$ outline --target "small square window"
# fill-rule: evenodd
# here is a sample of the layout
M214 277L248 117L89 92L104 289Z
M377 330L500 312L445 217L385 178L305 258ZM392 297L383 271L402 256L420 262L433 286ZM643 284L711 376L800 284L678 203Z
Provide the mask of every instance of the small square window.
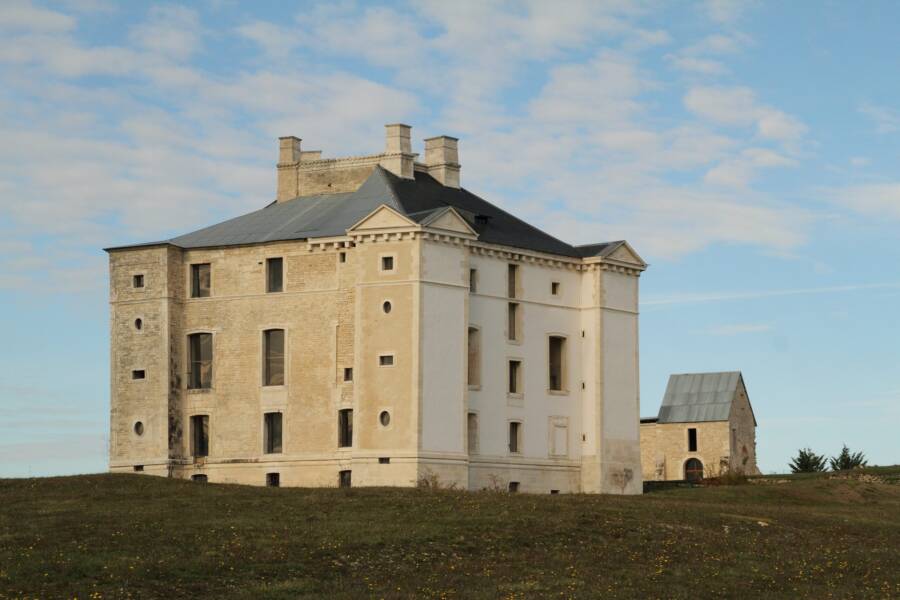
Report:
M379 366L394 366L394 355L380 355L379 358Z
M133 471L136 472L143 472L144 470L144 466L142 465L134 465L133 467Z
M266 485L269 487L280 487L280 473L266 473Z
M551 294L554 295L559 295L560 286L560 282L552 282L551 285Z
M349 382L353 381L353 371L352 367L345 367L344 369L343 378L345 382Z
M145 379L145 370L133 370L132 373L132 379L135 380L141 380Z
M143 274L133 275L133 287L136 288L143 288L144 286L144 276Z
M509 493L517 493L519 490L520 483L515 481L510 481L508 487Z
M379 457L379 464L390 464L390 458L388 457Z
M381 271L392 271L394 268L394 256L381 256Z

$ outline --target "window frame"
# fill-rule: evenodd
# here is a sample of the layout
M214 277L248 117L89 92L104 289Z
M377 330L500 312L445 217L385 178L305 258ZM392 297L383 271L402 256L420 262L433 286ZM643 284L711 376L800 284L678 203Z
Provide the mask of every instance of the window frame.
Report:
M190 298L193 299L211 297L212 285L212 262L202 262L200 263L190 263L189 268L189 280ZM201 285L201 267L206 267L208 274L208 285L205 290L205 295L202 293L204 290Z
M342 408L338 410L338 449L353 449L353 408Z
M524 394L523 385L524 387L523 366L524 361L520 358L507 358L507 396L514 398L522 398ZM515 369L513 366L515 363Z
M288 361L288 334L286 328L273 326L262 330L261 349L261 372L262 376L261 383L261 387L272 388L283 387L287 385L288 377L287 369ZM270 372L272 360L269 356L270 334L280 331L282 336L281 363L281 383L271 383L274 371Z
M687 444L688 452L693 453L699 452L698 451L699 444L698 437L699 439L697 427L689 427L686 434L687 436Z
M568 336L560 333L551 332L546 335L547 342L546 346L547 352L547 392L552 395L566 395L569 393L568 376ZM553 365L552 361L553 357L552 346L554 340L560 340L559 371L559 387L553 387Z
M478 293L478 269L474 267L469 267L469 293L472 294Z
M523 308L521 302L507 302L506 335L506 339L508 343L522 344L522 336L522 314Z
M379 253L378 264L378 270L380 274L397 274L397 252L389 252L387 253ZM388 259L390 262L390 266L386 269L385 263Z
M207 413L197 413L191 415L189 424L190 446L190 455L194 460L207 458L210 454L211 440L211 416ZM197 422L205 423L205 453L198 453L199 445Z
M285 290L285 262L283 256L272 256L265 259L265 289L267 294L283 293ZM272 266L277 260L279 265L278 289L273 289L272 275L273 273Z
M478 411L470 410L467 411L466 426L466 448L468 454L480 454L480 421ZM475 425L473 435L473 430L470 426L472 421L474 421ZM474 444L471 443L474 436Z
M144 291L146 288L146 279L144 273L132 273L132 289ZM140 285L137 284L140 283Z
M516 263L507 263L507 298L518 299L521 297L521 266Z
M523 455L523 444L524 440L523 431L523 420L514 419L507 421L507 453L510 455ZM515 449L513 449L513 442L515 439ZM515 437L513 434L515 429Z
M270 455L283 454L284 444L284 417L282 411L269 411L263 413L263 454ZM277 444L274 443L274 432L277 432ZM277 420L277 427L274 425ZM273 418L277 416L277 419Z
M467 373L466 371L467 386L469 390L480 390L482 385L482 351L481 328L470 324L467 329ZM475 356L473 360L472 342L474 337L475 344ZM473 381L472 370L473 363L476 376Z
M185 382L187 390L210 390L214 388L215 334L209 330L189 332L187 335L187 346L185 355L187 364ZM202 339L198 336L209 336L209 346L210 354L208 362L209 368L208 384L203 386L202 373L202 369L198 374L199 381L199 385L194 385L195 363L199 364L202 367L205 361L202 358L202 345L201 348L201 356L200 360L194 360L193 338Z

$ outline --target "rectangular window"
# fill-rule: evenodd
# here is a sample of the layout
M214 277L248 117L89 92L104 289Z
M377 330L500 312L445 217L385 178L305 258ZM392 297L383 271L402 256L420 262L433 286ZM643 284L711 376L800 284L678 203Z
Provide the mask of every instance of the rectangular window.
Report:
M285 355L284 330L278 329L264 331L264 338L263 342L264 350L264 386L277 386L284 385L285 381L284 364Z
M551 294L555 296L559 295L560 283L558 282L552 282L551 285Z
M521 452L521 423L517 422L509 422L509 436L508 445L510 453L516 454Z
M143 274L133 275L133 287L136 288L143 288L144 286L144 276Z
M207 475L203 474L195 474L191 476L191 480L195 482L203 483L207 483L208 479Z
M477 293L477 269L471 268L469 271L469 283L470 293Z
M394 260L393 256L382 256L381 259L381 271L392 271L394 268Z
M279 257L280 258L270 258L266 260L267 282L267 292L270 293L283 291L283 259Z
M264 413L264 452L268 454L282 453L282 426L283 420L282 413Z
M520 483L515 481L510 481L508 485L508 489L509 493L517 493L519 490Z
M697 430L694 428L688 428L688 448L689 452L696 452L698 444L697 443Z
M141 380L145 379L145 370L133 370L132 373L132 379L135 380Z
M468 452L471 454L477 454L479 450L478 441L478 417L477 413L468 413L467 418L467 430Z
M341 263L345 263L346 261L346 252L340 252L339 255L339 262Z
M473 386L480 386L480 380L480 332L477 328L469 327L468 330L468 385Z
M197 333L189 336L189 362L188 385L189 389L206 389L211 388L212 380L212 334L208 333Z
M209 456L209 419L208 415L196 415L191 417L191 455L196 458Z
M351 470L343 470L339 472L339 487L344 488L351 488Z
M394 362L394 355L379 355L379 366L393 366Z
M513 394L517 394L521 393L521 361L517 360L509 360L508 377L508 393Z
M508 341L518 341L518 328L519 312L520 308L518 303L508 303Z
M555 391L563 391L565 387L564 375L566 338L558 336L549 336L549 389Z
M517 298L519 266L514 264L508 264L508 297L513 298Z
M345 367L343 371L343 379L345 382L349 382L353 381L353 369L350 367Z
M209 262L201 264L191 264L191 298L210 297L211 281L211 271Z
M343 409L339 410L338 437L339 447L352 447L353 414L353 409Z
M381 464L390 464L390 457L379 457L378 461L380 465Z
M280 473L266 473L266 485L269 487L280 487Z

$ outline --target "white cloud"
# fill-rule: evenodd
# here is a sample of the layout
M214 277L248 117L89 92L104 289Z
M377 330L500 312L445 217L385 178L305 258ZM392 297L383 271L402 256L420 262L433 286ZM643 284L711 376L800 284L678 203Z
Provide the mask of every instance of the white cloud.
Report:
M831 198L838 204L861 214L873 217L879 220L889 219L894 220L900 219L900 182L891 182L889 183L878 183L849 186L843 188L827 190L826 195Z
M717 23L726 24L732 24L738 21L742 17L744 13L753 3L749 0L705 0L705 6L708 17Z
M181 60L188 58L198 47L201 30L199 17L196 11L185 7L172 5L154 5L150 8L147 20L136 27L131 32L131 37L140 46L154 53Z
M746 87L697 86L690 89L684 97L685 107L698 116L718 124L733 126L756 126L757 132L761 137L781 141L794 141L805 135L807 128L802 122L779 110L758 103L753 91Z
M866 102L860 105L859 110L861 113L871 119L875 125L876 132L883 134L892 133L900 131L900 113L889 108Z
M727 73L728 70L722 62L714 60L689 56L668 55L666 58L678 70L708 75L719 75Z
M28 0L4 0L0 5L0 31L4 30L38 32L55 33L71 31L77 22L71 17L62 13L38 7ZM8 39L3 44L8 45Z

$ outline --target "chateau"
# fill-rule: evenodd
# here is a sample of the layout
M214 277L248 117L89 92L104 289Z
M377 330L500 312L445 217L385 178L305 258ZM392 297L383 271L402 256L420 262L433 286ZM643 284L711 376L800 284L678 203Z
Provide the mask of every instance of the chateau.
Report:
M425 139L423 161L413 152L409 125L388 125L382 154L324 159L319 151L302 150L300 138L280 138L276 201L259 210L167 241L110 248L111 364L110 469L214 482L292 486L413 486L424 479L465 489L497 488L534 493L642 493L639 427L638 280L646 265L625 241L573 246L542 232L461 187L457 139L446 136Z
M657 418L642 418L640 427L643 475L645 480L683 480L694 481L728 472L738 472L748 475L760 475L756 460L756 421L741 372L723 372L671 375Z

